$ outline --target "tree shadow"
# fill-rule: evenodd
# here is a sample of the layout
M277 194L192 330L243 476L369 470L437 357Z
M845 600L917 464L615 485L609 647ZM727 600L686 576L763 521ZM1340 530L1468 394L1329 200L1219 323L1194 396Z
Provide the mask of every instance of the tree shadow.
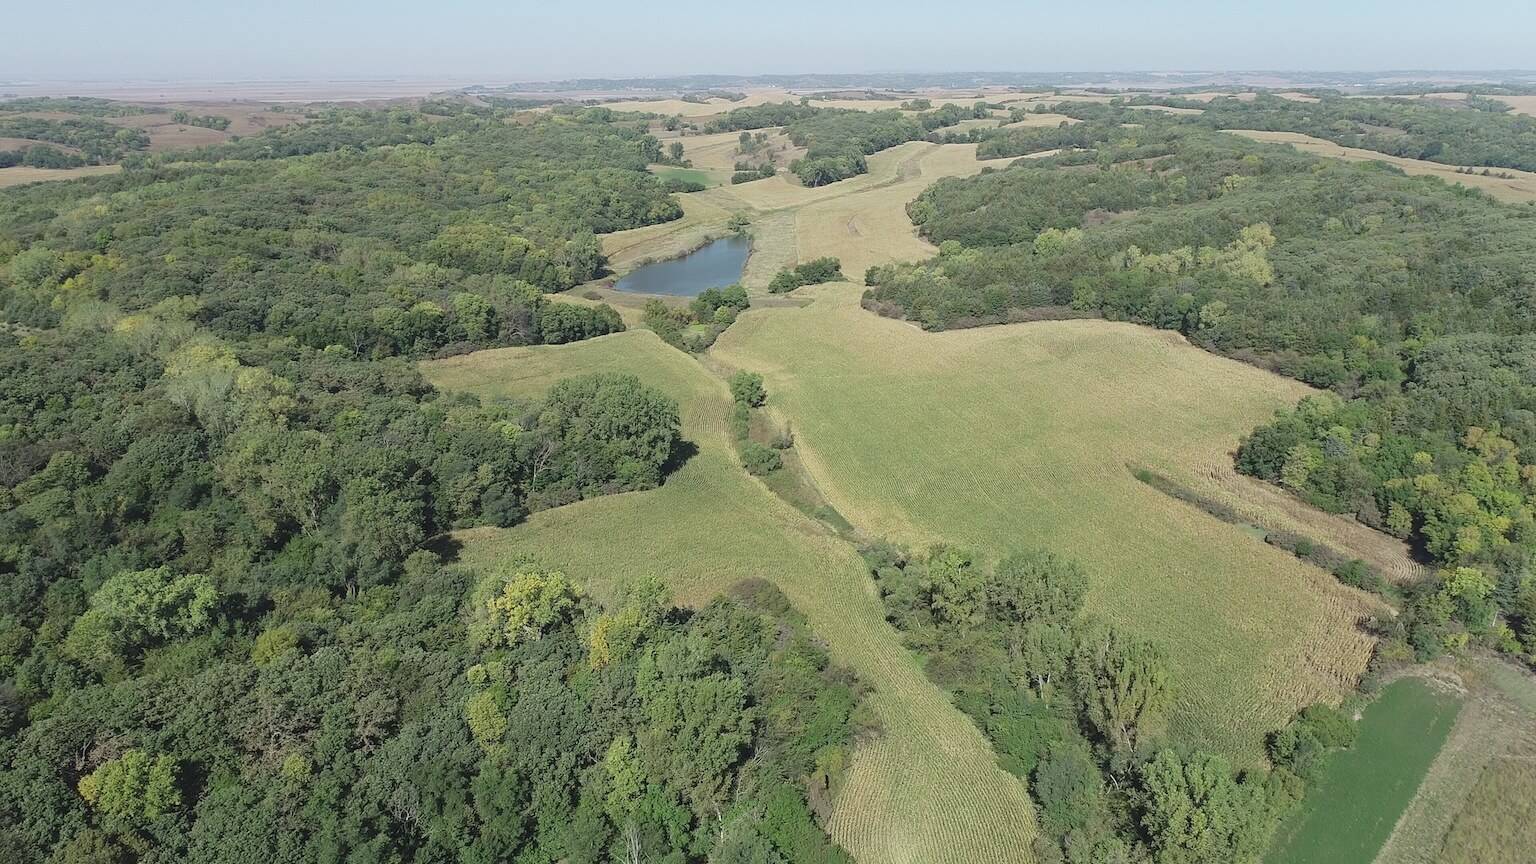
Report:
M674 445L668 459L661 467L661 482L665 482L668 477L681 468L692 458L700 452L697 445L685 439L679 439Z
M437 555L443 561L456 561L464 544L449 532L445 532L430 539L424 544L424 548Z

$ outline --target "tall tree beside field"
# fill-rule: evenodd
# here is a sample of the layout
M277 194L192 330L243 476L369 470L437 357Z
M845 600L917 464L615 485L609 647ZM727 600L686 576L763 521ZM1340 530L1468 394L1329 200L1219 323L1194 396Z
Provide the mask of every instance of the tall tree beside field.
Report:
M1115 629L1108 628L1080 640L1074 663L1078 686L1083 698L1087 718L1115 749L1124 752L1134 751L1139 744L1161 731L1170 694L1166 659L1160 650L1148 643L1126 637Z

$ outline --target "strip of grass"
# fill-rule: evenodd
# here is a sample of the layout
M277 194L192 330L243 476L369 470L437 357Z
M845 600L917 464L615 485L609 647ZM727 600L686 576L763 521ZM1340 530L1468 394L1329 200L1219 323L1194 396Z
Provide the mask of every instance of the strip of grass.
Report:
M1365 709L1356 744L1351 749L1334 755L1297 813L1285 824L1266 858L1267 864L1371 864L1415 793L1454 724L1462 701L1418 678L1404 678L1386 687L1378 698Z

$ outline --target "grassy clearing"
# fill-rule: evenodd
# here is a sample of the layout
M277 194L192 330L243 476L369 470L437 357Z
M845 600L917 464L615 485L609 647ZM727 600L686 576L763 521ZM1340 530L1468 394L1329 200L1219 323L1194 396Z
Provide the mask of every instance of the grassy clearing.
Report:
M114 173L121 170L121 165L87 166L65 169L51 169L15 166L0 169L0 188L44 181L63 180Z
M719 181L712 173L694 168L687 168L656 166L652 166L651 170L661 181L674 180L698 183L707 186L718 185Z
M1456 719L1462 701L1454 695L1419 678L1403 678L1387 686L1365 710L1356 744L1351 749L1333 755L1298 811L1282 828L1266 860L1267 864L1370 864L1414 795Z
M1443 864L1524 864L1536 848L1536 821L1531 818L1531 803L1536 800L1536 748L1528 748L1523 751L1499 758L1483 770L1467 801L1467 805L1451 827L1437 860Z
M1489 169L1496 174L1511 175L1507 177L1457 173L1456 166L1388 155L1375 151L1342 146L1332 142L1299 133L1244 130L1227 130L1257 141L1290 144L1298 149L1319 155L1354 161L1380 161L1396 166L1411 175L1426 175L1484 191L1496 199L1510 203L1521 203L1536 201L1536 173L1511 169Z
M699 450L657 490L594 499L538 514L513 530L477 529L457 534L465 561L483 567L514 554L530 553L561 567L603 596L640 574L657 573L667 578L680 601L699 604L738 580L759 576L775 582L807 617L837 659L874 687L870 700L884 730L880 738L859 746L828 829L861 862L1029 862L1036 828L1023 784L997 767L987 741L927 678L886 622L877 596L853 548L783 501L739 467L728 433L729 396L722 382L694 360L666 346L648 331L633 331L569 345L495 350L424 364L425 374L439 386L491 395L540 393L560 377L604 370L631 371L681 402L685 437Z
M800 290L816 299L803 309L749 310L712 350L723 363L766 375L771 407L792 423L798 449L817 485L841 515L869 534L922 544L944 540L997 552L1040 545L1081 560L1094 580L1089 609L1166 646L1176 675L1173 732L1178 740L1221 751L1241 764L1258 764L1262 737L1306 703L1337 700L1354 685L1368 655L1369 641L1354 625L1373 602L1276 548L1138 482L1125 467L1129 461L1189 484L1230 462L1229 452L1243 432L1309 391L1300 384L1190 347L1172 334L1099 321L1050 322L932 334L861 310L856 286L832 285Z

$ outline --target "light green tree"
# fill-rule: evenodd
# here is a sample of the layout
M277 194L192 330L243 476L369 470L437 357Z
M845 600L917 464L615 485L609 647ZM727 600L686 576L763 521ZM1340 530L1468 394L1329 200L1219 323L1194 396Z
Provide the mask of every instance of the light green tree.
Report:
M132 820L152 819L176 809L181 805L181 795L177 783L178 765L171 756L164 754L153 757L140 749L130 749L117 758L101 765L79 781L78 790L82 798L104 815Z
M1148 736L1160 731L1169 699L1168 668L1163 654L1153 644L1127 638L1114 629L1107 629L1090 635L1082 640L1074 662L1078 684L1087 717L1116 751L1131 751Z

